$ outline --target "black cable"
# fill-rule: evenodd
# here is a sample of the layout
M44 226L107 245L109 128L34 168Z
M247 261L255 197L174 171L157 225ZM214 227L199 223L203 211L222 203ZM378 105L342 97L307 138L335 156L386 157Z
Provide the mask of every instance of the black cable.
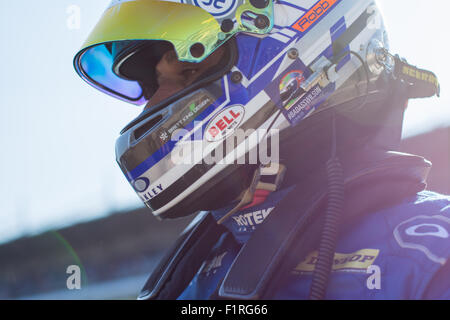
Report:
M328 181L328 205L319 246L318 257L315 267L309 297L312 300L323 300L325 297L330 275L331 274L339 231L340 220L344 209L345 199L344 175L342 165L337 155L336 109L332 109L332 146L331 157L326 166ZM360 61L365 71L367 81L366 92L361 106L366 105L369 92L370 78L367 65L360 55L353 51L346 51L334 60L331 66L335 66L340 63L345 56L350 53L357 57Z
M347 51L357 57L360 61L364 69L366 77L367 82L366 89L366 94L365 92L363 103L361 103L361 107L365 106L367 102L367 99L369 95L370 89L370 77L368 68L367 64L359 54L355 52L350 50L351 51Z
M339 227L344 205L345 196L344 193L344 180L343 169L340 161L337 156L336 119L335 109L333 110L332 121L332 155L326 166L328 181L328 205L319 246L318 257L315 267L309 297L310 300L322 300L325 296L334 259L336 244L339 232Z

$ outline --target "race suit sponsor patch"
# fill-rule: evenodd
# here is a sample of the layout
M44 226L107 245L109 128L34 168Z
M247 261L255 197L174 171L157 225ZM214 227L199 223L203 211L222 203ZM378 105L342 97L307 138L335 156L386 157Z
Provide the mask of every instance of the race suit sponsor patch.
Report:
M379 249L363 249L354 253L346 254L339 253L335 253L332 268L332 272L361 272L366 273L367 268L374 264L375 261L379 254ZM314 251L307 256L301 263L299 263L293 271L295 274L312 273L314 270L318 257L318 251Z
M443 265L447 264L448 246L450 235L450 218L442 215L438 215L434 216L416 216L399 224L393 231L394 237L398 245L403 248L421 252L430 260L436 263Z
M227 252L225 252L216 256L212 259L208 261L205 262L202 268L200 273L208 273L215 270L216 269L220 268L222 265L223 258L226 256Z
M270 208L269 208L256 211L238 215L232 217L238 227L240 227L241 231L245 231L246 227L250 227L255 226L261 224L272 211L273 211L274 207Z

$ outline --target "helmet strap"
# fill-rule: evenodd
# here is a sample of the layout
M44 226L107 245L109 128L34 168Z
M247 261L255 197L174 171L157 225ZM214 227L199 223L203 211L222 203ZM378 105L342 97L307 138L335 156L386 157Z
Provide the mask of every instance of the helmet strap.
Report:
M276 163L277 164L271 163L270 165L257 168L254 173L252 180L249 187L241 193L241 194L238 198L239 203L231 210L226 214L217 222L219 225L224 223L227 219L243 208L249 205L253 202L254 197L257 190L263 190L271 192L277 191L281 185L286 172L286 166Z

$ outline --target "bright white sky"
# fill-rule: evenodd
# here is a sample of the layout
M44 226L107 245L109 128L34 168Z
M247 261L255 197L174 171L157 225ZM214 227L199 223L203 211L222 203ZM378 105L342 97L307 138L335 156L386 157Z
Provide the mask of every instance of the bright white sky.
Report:
M140 206L140 201L129 186L115 162L114 143L120 130L140 112L139 108L113 99L91 88L78 78L72 67L72 58L108 4L110 0L37 0L0 1L0 38L2 42L0 53L0 145L1 149L0 168L0 242L26 234L32 234L51 227L57 227L101 216L117 210ZM392 51L408 58L409 62L437 73L441 82L442 98L413 101L410 106L405 127L405 135L412 135L437 127L450 125L450 75L448 58L450 47L446 34L449 30L448 16L450 2L443 0L424 1L420 0L380 0L389 31ZM72 4L81 8L81 23L79 29L73 30L67 27L68 9ZM430 3L439 4L439 10L433 10L432 16L424 14L430 10Z

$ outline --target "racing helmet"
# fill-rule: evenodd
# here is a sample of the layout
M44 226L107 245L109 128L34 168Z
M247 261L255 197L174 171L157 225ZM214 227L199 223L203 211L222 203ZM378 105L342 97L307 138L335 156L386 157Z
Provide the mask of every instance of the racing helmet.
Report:
M160 102L146 107L143 112L123 129L116 143L116 159L126 178L142 200L157 218L175 218L189 215L198 211L218 209L233 201L238 201L255 180L255 172L268 164L261 161L238 161L250 157L251 152L260 148L267 137L275 139L287 132L295 132L306 120L332 108L386 89L391 68L389 57L381 54L388 49L388 41L381 14L373 0L184 0L165 1L144 0L113 0L75 58L74 65L77 72L86 82L109 95L138 106L145 105L158 89L155 66L164 54L173 49L179 61L199 64L219 50L225 51L221 60L199 79ZM252 133L239 140L235 136L239 130ZM200 152L183 152L194 145L201 145ZM218 154L229 161L209 161ZM224 148L230 140L237 142L231 150ZM264 148L269 151L275 148L266 141Z

